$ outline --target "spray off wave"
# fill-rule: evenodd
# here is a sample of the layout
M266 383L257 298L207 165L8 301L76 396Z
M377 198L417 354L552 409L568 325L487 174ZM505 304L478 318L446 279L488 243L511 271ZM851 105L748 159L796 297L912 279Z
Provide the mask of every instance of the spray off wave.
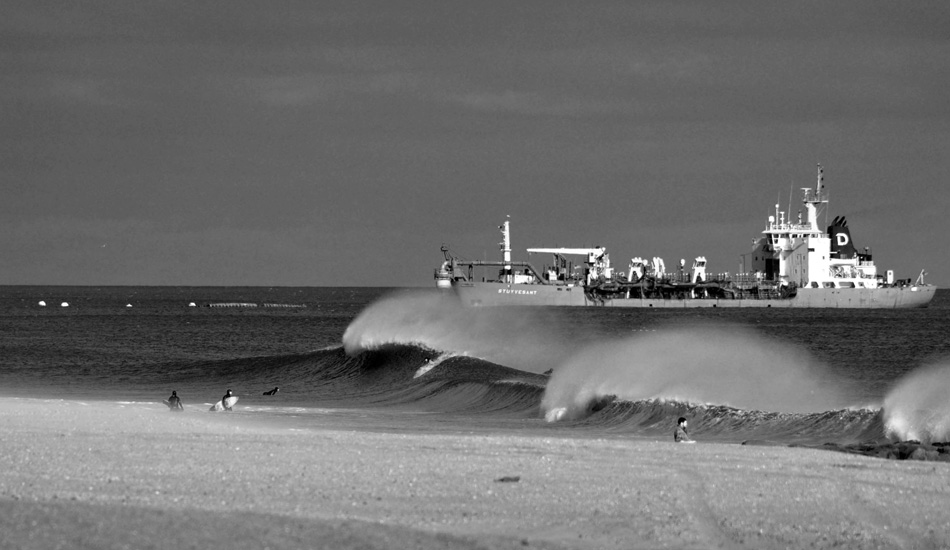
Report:
M548 420L576 420L588 415L605 400L614 398L631 402L656 399L693 403L724 405L749 410L792 412L826 411L841 406L839 396L823 380L823 369L807 352L769 339L737 327L718 327L695 326L687 328L661 329L653 334L590 346L572 357L554 372L542 400L542 410Z
M367 307L347 328L343 337L344 348L349 356L388 345L415 345L432 350L438 354L445 352L477 358L524 371L539 373L554 367L568 351L568 346L560 336L559 325L555 318L543 310L516 310L504 308L462 308L454 296L430 292L418 291L397 293L381 299Z
M914 371L904 376L887 395L884 402L884 422L887 435L891 439L919 441L925 443L950 441L950 399L946 396L950 385L950 362L943 361Z

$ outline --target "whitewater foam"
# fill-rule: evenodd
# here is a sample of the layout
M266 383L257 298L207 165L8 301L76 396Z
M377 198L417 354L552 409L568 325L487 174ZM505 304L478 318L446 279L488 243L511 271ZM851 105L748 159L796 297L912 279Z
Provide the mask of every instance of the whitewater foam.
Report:
M943 361L920 368L909 373L899 380L884 399L884 420L886 433L889 438L897 440L916 440L924 443L950 441L950 400L947 395L950 388L950 362Z

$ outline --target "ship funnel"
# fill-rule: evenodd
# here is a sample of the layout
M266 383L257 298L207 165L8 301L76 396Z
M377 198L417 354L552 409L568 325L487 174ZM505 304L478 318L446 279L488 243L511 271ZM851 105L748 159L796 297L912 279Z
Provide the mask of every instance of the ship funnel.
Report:
M847 259L856 257L857 251L854 245L849 229L846 224L844 217L836 218L828 228L828 234L831 240L831 246L830 250L832 258Z

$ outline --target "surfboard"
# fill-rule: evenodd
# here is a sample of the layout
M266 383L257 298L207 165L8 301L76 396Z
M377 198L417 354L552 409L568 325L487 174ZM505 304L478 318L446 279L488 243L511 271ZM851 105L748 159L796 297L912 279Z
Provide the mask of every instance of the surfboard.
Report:
M225 400L219 401L212 406L208 411L223 411L227 409L225 408L233 407L238 400L238 396L231 396Z

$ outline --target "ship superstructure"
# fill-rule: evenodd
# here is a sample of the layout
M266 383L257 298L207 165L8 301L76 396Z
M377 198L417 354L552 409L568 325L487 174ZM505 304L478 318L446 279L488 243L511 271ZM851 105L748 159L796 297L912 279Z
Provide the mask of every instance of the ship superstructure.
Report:
M879 277L871 255L866 248L862 254L856 250L845 217L836 217L825 232L818 225L819 207L828 202L823 186L823 172L819 164L816 189L803 188L804 221L800 212L796 223L786 220L786 214L776 205L775 214L770 216L762 237L756 241L751 254L751 271L762 274L765 279L778 281L779 285L816 288L877 288L881 286L894 284L893 271L888 272L886 278Z

